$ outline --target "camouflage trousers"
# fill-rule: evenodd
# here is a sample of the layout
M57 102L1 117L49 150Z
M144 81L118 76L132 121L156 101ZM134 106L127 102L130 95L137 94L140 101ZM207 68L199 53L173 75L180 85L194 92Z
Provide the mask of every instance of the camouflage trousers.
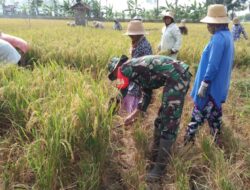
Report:
M193 140L193 139L195 135L198 130L199 126L201 126L204 122L206 118L207 120L210 128L210 132L214 137L215 133L217 138L221 131L222 117L222 109L217 107L213 101L211 100L208 101L208 102L202 110L198 109L195 105L192 114L191 122L189 124L186 131L186 137L190 137L187 139Z
M192 75L187 70L182 76L179 81L178 83L173 86L166 85L163 90L162 103L160 109L159 109L157 118L155 120L155 132L154 139L162 138L170 140L174 142L177 136L178 131L181 117L183 108L184 102L185 97L189 88L190 80Z

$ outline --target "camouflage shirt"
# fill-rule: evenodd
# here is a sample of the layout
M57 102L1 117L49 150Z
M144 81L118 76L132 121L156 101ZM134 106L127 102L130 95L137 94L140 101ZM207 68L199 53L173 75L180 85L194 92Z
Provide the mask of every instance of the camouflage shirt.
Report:
M156 89L166 85L175 87L174 86L180 82L180 76L188 70L189 66L183 63L166 56L156 55L149 55L138 58L134 58L125 63L121 68L121 72L127 77L128 77L131 82L135 82L137 84L141 87L143 92L143 96L138 108L143 111L146 111L151 99L152 91L154 89Z

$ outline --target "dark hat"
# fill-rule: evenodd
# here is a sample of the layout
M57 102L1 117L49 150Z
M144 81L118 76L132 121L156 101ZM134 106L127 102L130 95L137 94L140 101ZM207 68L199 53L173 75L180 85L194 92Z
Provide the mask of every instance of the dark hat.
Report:
M108 69L109 73L108 78L112 81L116 79L116 78L117 77L113 76L113 72L114 72L116 68L124 63L128 60L128 57L126 55L122 55L119 59L118 57L113 57L110 61L108 65Z

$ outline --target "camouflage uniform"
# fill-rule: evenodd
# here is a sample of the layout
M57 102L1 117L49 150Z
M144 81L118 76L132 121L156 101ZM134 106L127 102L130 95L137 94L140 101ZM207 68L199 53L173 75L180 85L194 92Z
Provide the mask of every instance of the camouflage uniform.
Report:
M190 81L191 75L188 70L189 66L181 62L174 60L169 57L157 55L150 55L142 57L131 59L121 66L121 72L131 81L136 83L142 88L143 94L142 98L138 105L138 109L142 111L146 111L151 99L152 91L153 89L157 89L164 86L162 99L162 103L158 113L158 116L155 121L155 126L160 132L159 137L171 140L171 142L174 142L176 138L178 130L183 107L184 102L184 98L188 90Z

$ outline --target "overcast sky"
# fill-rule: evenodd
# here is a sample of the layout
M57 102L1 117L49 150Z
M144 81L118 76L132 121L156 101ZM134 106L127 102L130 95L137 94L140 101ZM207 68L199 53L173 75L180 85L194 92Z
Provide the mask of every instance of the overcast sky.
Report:
M127 5L127 0L100 0L102 5L102 6L111 5L113 6L113 10L116 11L120 11L128 8ZM156 0L138 0L138 5L143 8L147 9L151 9L156 8ZM22 3L24 2L28 2L28 0L6 0L6 5L15 3L13 2L18 2ZM181 4L190 4L194 2L195 0L179 0L178 3ZM166 5L165 0L159 0L159 6L164 6ZM249 10L244 10L246 11L241 11L238 15L249 13ZM168 2L170 2L174 3L176 1L174 0L168 0ZM196 0L198 2L205 2L205 0ZM47 2L51 1L53 0L43 0ZM61 2L63 2L63 0L58 0Z
M102 7L103 6L110 5L112 5L114 10L116 11L120 11L126 9L127 9L127 0L101 0ZM156 8L156 0L138 0L138 5L146 9L151 9ZM179 0L178 3L179 4L185 5L186 4L192 4L195 0ZM245 15L243 14L249 13L249 9L248 9L244 11L242 11L237 13L238 17L240 15ZM164 0L159 0L159 6L164 6L166 5L166 1ZM168 0L168 2L170 2L174 3L176 1L174 0ZM196 0L198 2L205 2L205 0Z
M118 10L119 11L123 10L127 8L127 0L101 0L102 5L113 5L114 10ZM156 0L138 0L138 5L141 7L148 9L156 8ZM194 2L196 0L179 0L178 3L181 4L190 4ZM164 6L166 5L165 0L159 0L159 6ZM197 2L203 2L206 0L197 0ZM168 2L176 2L173 0L168 0Z

